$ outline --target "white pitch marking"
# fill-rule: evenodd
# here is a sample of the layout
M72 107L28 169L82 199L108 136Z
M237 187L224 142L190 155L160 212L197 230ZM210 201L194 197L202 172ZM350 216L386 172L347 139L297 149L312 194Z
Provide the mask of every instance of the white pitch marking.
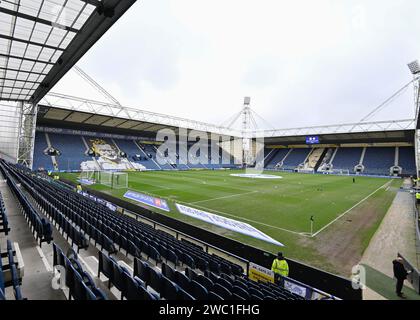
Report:
M42 250L39 246L36 246L36 248L47 271L48 272L52 272L53 269L52 268L49 263L47 258L45 256Z
M224 215L233 217L239 220L242 220L250 222L268 227L284 231L291 233L296 234L303 236L308 236L300 232L292 231L287 229L275 226L270 225L260 222L242 217L227 213L201 206L194 204L194 206L199 208ZM187 205L190 205L190 203L181 201L176 201Z
M249 194L258 193L258 191L250 191L252 192L241 193L230 195L214 198L208 199L192 202L189 203L191 204L195 204L205 202L216 200L224 199L233 197L245 195Z
M378 188L367 196L361 200L353 206L344 212L336 218L313 234L312 237L314 237L329 226L342 217L356 207L365 201L378 191L386 186L386 185L391 183L393 181L391 180Z

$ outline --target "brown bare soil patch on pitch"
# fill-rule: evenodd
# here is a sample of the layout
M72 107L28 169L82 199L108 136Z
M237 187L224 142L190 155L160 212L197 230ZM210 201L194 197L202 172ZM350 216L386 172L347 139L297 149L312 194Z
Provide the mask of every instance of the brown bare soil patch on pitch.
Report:
M351 273L352 267L360 262L364 251L369 243L370 239L376 230L385 215L388 208L396 194L396 188L390 187L386 187L380 190L358 206L350 211L316 236L313 238L300 239L301 245L312 247L317 254L322 257L323 262L327 264L329 271L348 277Z

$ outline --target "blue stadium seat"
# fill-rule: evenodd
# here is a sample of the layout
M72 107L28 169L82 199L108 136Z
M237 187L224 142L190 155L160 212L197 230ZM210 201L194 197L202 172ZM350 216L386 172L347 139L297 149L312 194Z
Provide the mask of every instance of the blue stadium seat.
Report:
M221 296L212 291L210 291L208 296L208 300L215 301L225 300L221 297Z
M203 286L201 284L194 280L193 279L190 283L190 287L188 291L195 299L200 300L206 300L208 297L208 290Z
M209 291L210 291L214 284L210 279L203 275L199 275L196 279L196 281L202 285Z
M178 289L179 287L166 277L164 276L163 275L161 279L162 283L161 288L161 294L160 292L161 297L162 297L167 300L177 300L178 296Z
M212 291L220 296L225 300L228 300L232 298L232 293L227 288L223 286L218 283L217 283L213 286Z

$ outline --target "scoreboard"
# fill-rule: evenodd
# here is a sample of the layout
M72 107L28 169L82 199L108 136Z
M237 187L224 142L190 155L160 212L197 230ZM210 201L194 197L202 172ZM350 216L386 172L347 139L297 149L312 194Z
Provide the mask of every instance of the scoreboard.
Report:
M306 136L306 144L319 144L319 137L317 136Z

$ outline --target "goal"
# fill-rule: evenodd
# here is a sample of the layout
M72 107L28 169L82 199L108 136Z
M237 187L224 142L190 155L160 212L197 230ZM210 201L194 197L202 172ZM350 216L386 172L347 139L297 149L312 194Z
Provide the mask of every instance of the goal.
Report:
M350 175L350 171L347 169L332 169L330 172L330 173L340 175Z
M303 173L314 174L315 172L313 168L298 168L297 167L296 172L301 173Z
M84 170L80 172L79 181L89 184L94 184L96 180L95 170Z
M128 188L128 174L125 172L100 171L99 171L97 175L98 176L97 180L100 184L108 186L114 189L117 189Z
M113 172L112 175L112 179L111 188L115 189L119 189L128 188L128 174L125 172Z

